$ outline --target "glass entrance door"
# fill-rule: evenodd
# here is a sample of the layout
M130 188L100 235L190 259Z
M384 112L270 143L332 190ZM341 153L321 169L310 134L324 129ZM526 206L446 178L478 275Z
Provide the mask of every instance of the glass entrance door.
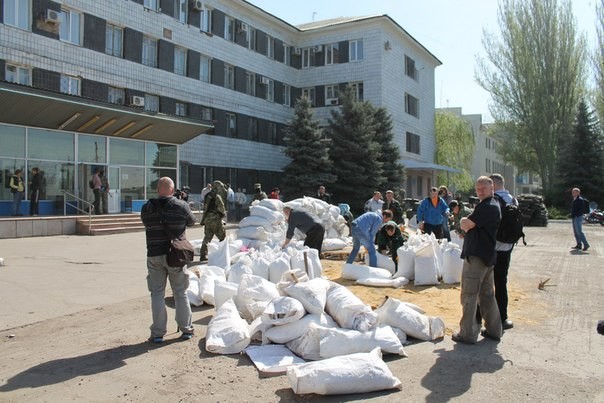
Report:
M120 171L120 167L113 166L109 166L108 169L109 194L108 197L108 213L113 214L121 212L121 190Z

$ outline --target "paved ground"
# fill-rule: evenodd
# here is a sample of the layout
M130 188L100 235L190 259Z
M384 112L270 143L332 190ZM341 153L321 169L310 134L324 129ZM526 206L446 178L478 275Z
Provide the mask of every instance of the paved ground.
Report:
M330 398L294 395L285 376L262 378L245 355L217 356L205 352L204 334L213 310L203 307L193 310L198 335L192 342L167 342L158 349L146 343L150 314L145 280L144 233L90 237L67 236L2 240L0 254L6 262L0 273L0 401L259 401L348 401L352 400L397 401L533 401L604 402L604 337L595 332L597 320L604 319L603 297L604 273L604 226L587 226L586 234L592 246L587 253L569 251L574 242L569 222L553 222L546 228L526 229L529 246L518 246L513 253L510 279L520 297L511 302L510 313L517 327L506 332L500 344L486 339L473 346L455 344L447 337L434 343L423 342L406 347L409 358L386 357L389 367L403 383L403 390ZM189 239L202 238L202 228L189 231ZM538 282L550 278L544 291L537 289Z

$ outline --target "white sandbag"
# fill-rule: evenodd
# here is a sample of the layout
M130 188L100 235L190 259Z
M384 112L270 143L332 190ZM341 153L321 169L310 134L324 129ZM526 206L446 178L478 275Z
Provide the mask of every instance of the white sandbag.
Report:
M363 393L396 388L402 389L400 380L393 376L387 365L382 361L380 350L376 348L368 353L360 353L327 359L320 361L287 367L287 376L294 393L299 394L313 393L323 395Z
M252 206L262 206L278 212L282 212L284 204L281 200L277 199L272 199L266 198L268 199L263 199L256 202L252 203Z
M328 315L324 314L321 315L309 314L297 321L282 325L270 327L265 332L266 338L274 343L283 344L301 337L309 330L311 323L330 328L337 327L337 323Z
M327 251L340 250L345 248L350 244L343 239L334 237L328 237L323 240L322 246L322 250L323 252Z
M439 283L438 278L438 263L434 245L430 242L425 242L420 248L416 250L415 267L415 278L414 285L434 285Z
M239 223L239 228L250 227L260 227L264 228L268 232L272 231L274 228L271 222L265 218L260 216L247 216L242 219Z
M246 320L248 323L252 323L258 319L262 320L261 316L264 312L269 304L269 301L257 301L250 299L237 296L234 300L242 318ZM271 324L266 324L268 328Z
M369 352L376 348L380 348L382 353L386 353L397 354L406 357L408 357L399 339L389 325L380 325L375 328L366 332L360 332L355 330L341 329L334 328L330 329L324 328L320 330L322 336L320 342L320 356L323 358L328 358L356 353Z
M306 247L302 250L298 250L294 252L291 258L290 264L292 270L301 269L299 270L305 271L310 279L321 277L322 273L322 267L318 252L318 250Z
M404 277L408 278L410 280L414 280L415 276L415 260L416 254L414 248L406 244L397 249L398 267L396 272L393 276L393 278Z
M253 275L253 270L251 266L251 261L248 256L243 256L245 257L240 258L238 262L231 266L227 273L227 281L239 284L241 280L241 278L244 274L248 274Z
M390 256L379 253L376 252L376 267L387 270L391 275L395 273L395 264ZM365 262L366 266L369 266L369 256L368 252L365 256Z
M400 288L408 284L409 280L404 277L400 277L392 279L372 278L364 278L356 280L355 284L367 286L380 287L385 287Z
M338 324L341 328L363 331L369 330L376 326L377 322L377 314L372 311L370 306L363 303L360 299L344 286L332 282L331 288L328 290L326 304L326 311Z
M445 284L453 284L461 282L461 278L463 267L463 261L460 256L462 251L456 247L449 247L443 251L443 256L442 279Z
M451 235L451 243L453 243L458 246L459 250L463 250L463 246L464 240L465 238L459 236L459 234L452 232Z
M214 287L214 301L216 309L220 308L226 301L237 296L238 290L238 284L236 283L228 282L215 282Z
M250 299L256 301L270 301L281 296L277 289L276 285L261 277L249 274L243 274L240 281L238 291L239 296L245 299Z
M257 254L253 254L251 259L252 261L252 270L254 275L264 278L264 279L269 280L270 274L270 268L269 270L270 262L266 258L261 255Z
M269 343L269 340L266 338L265 333L268 328L272 327L272 325L264 324L260 316L257 316L248 326L250 337L251 342L259 341L264 345Z
M220 267L227 270L230 266L230 260L229 237L227 236L224 240L218 243L218 247L215 251L211 251L208 247L208 265Z
M200 275L199 279L200 289L200 293L202 298L204 302L210 305L215 305L214 292L215 294L215 282L222 282L226 281L225 270L217 266L200 265L196 267Z
M349 280L358 280L364 278L376 278L389 279L393 276L388 270L384 269L350 263L345 263L342 269L342 278Z
M266 219L272 224L278 224L284 221L284 217L281 211L277 211L264 206L258 204L250 207L250 215L262 217Z
M420 340L433 340L444 337L444 322L439 317L430 317L417 311L413 305L406 303L394 298L386 297L385 302L374 311L378 314L380 324L385 324L399 328L404 331L407 335Z
M315 278L305 282L294 283L289 286L284 288L283 290L287 295L300 301L308 313L320 315L324 313L325 303L326 305L327 292L331 285L328 280L320 278Z
M286 343L286 346L293 352L300 357L306 360L321 360L320 351L320 342L322 335L320 331L321 327L313 323L309 325L307 332L300 337Z
M262 319L263 323L279 326L298 321L307 314L300 301L290 297L278 297L271 300L262 314Z
M206 351L218 354L234 354L242 352L250 343L250 337L248 325L240 316L233 300L229 299L218 309L213 317L208 324L206 338Z
M267 240L267 231L262 227L258 226L256 227L251 226L247 227L239 228L238 235L239 238L246 238L265 241Z
M415 215L410 219L408 220L407 227L413 230L417 230L418 229L417 216Z
M273 283L277 283L281 281L282 275L286 272L290 270L290 257L287 253L283 253L278 257L269 263L269 280Z
M190 305L197 306L203 305L203 300L202 295L200 289L201 288L199 278L196 273L192 271L188 271L189 285L186 292Z
M391 327L393 331L397 337L400 341L403 346L409 343L407 339L407 335L406 334L402 329L394 327Z
M284 374L289 366L302 364L306 362L297 356L284 346L280 345L267 345L263 346L251 346L246 348L245 352L250 358L254 364L261 373L274 375L277 374Z

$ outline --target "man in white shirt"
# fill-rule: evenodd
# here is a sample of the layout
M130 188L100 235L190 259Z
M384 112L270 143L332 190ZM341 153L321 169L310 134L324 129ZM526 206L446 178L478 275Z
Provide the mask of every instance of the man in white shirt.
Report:
M364 207L364 211L367 212L373 212L382 211L383 209L384 202L382 198L381 192L377 191L374 191L373 196L373 197L366 202Z
M237 192L235 194L235 217L236 221L240 221L242 218L242 210L243 206L247 203L247 197L244 192L242 192L241 188L237 188Z

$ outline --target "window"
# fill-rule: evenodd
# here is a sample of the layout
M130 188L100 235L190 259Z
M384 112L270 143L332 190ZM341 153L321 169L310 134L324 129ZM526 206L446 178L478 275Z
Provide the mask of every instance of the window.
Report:
M415 117L419 118L419 100L411 95L406 93L405 96L405 112Z
M209 57L201 55L200 60L200 80L204 82L210 82L211 72L211 60Z
M175 6L176 14L175 18L177 18L179 22L186 23L187 21L187 0L175 0Z
M225 25L224 38L229 41L234 42L235 40L235 19L229 16L225 16Z
M3 10L4 20L3 22L8 25L14 26L26 30L30 30L30 26L29 21L31 12L30 11L30 0L4 0L4 6Z
M267 35L267 57L274 59L275 57L275 39L272 37Z
M159 112L159 96L147 94L145 96L144 110L148 112L153 112L155 113Z
M248 26L248 28L246 34L246 43L248 48L252 50L256 50L256 29L253 28Z
M285 65L291 65L291 60L290 49L291 49L289 45L285 44L283 44L283 49L284 61L283 61Z
M351 62L354 61L358 61L363 59L363 40L361 39L356 39L358 40L354 40L350 41L349 46L349 59Z
M212 18L213 10L209 8L204 8L201 12L201 30L204 32L211 32L213 27L212 26Z
M274 84L275 86L274 80L270 79L269 79L266 92L266 100L273 102L274 102Z
M158 6L159 0L144 0L144 7L152 10L156 11L158 10Z
M250 118L248 122L248 131L249 139L253 141L257 141L259 140L258 133L258 123L257 119L253 118Z
M143 53L142 58L142 63L147 66L152 67L157 67L157 40L147 37L143 37L143 45L142 49Z
M309 101L311 105L311 107L314 107L315 105L315 89L314 87L311 87L307 88L303 88L302 91L302 96L307 98Z
M255 96L256 92L256 87L255 82L256 84L255 77L256 77L254 73L250 72L245 72L246 78L246 90L245 88L246 94L250 95Z
M81 95L80 90L80 79L75 77L65 75L61 75L60 82L60 92L71 95L77 95L77 96Z
M491 163L490 159L486 158L488 159L485 159L485 170L487 173L491 172Z
M311 48L304 48L302 51L302 68L309 68L311 65L311 58L313 54L311 50Z
M337 90L337 85L326 85L325 88L325 104L328 105L337 105L338 103Z
M206 107L201 107L201 119L209 121L212 121L213 119L213 115L212 108Z
M105 54L112 55L118 57L122 57L123 32L122 28L109 24L107 24L106 29Z
M187 116L187 111L186 104L181 102L176 102L175 107L175 114L178 116Z
M226 113L227 133L226 133L228 137L230 137L237 138L237 134L236 115L232 113Z
M363 83L361 82L350 83L352 89L355 96L355 100L363 102L364 98L363 87Z
M415 134L408 132L406 134L406 151L412 153L420 155L420 136Z
M60 15L60 27L59 36L60 40L71 43L77 45L81 45L80 31L81 33L81 14L77 12L70 10L62 9Z
M333 43L325 45L325 65L331 65L335 63L338 63L339 59L339 47L338 43Z
M234 66L226 64L224 66L224 87L229 89L233 89L235 88L234 79Z
M407 56L405 56L405 74L415 80L417 80L417 71L415 65L415 61L411 58Z
M283 101L283 105L290 106L291 106L291 87L288 85L283 85L282 90L283 92L282 97Z
M123 105L125 102L125 93L124 89L120 88L113 87L109 87L108 94L108 102L114 104Z
M186 63L187 53L186 49L179 47L175 47L174 52L174 73L182 76L186 76Z
M32 78L31 68L22 67L10 64L7 64L5 68L5 79L6 81L23 85L31 86L31 76Z
M269 121L267 129L268 139L268 140L270 144L277 144L277 127L276 123L270 122Z

